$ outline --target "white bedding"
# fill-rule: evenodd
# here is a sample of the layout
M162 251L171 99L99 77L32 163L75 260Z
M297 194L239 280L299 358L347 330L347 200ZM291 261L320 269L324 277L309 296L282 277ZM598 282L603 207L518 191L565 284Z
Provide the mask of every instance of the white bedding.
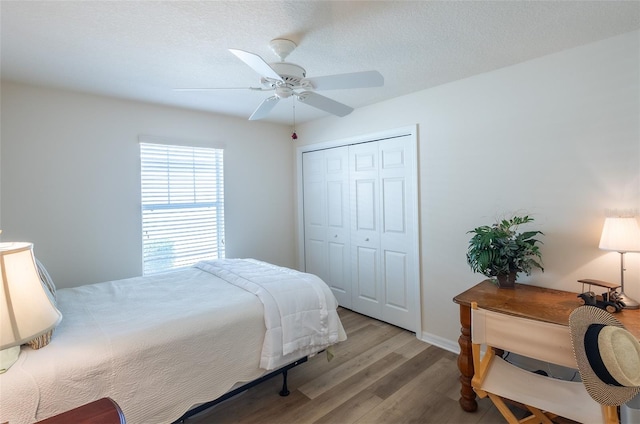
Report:
M148 277L142 277L58 290L58 306L63 314L62 323L56 328L51 344L37 351L23 345L20 359L4 374L0 375L0 422L8 421L12 424L31 423L106 396L111 397L121 406L128 424L173 422L194 405L218 398L236 383L253 380L266 372L260 365L265 332L265 311L261 300L253 294L198 268L189 269ZM304 348L281 357L271 355L270 365L275 368L306 355ZM339 340L344 339L344 331L338 319L329 333L337 332ZM327 302L335 313L335 299L332 294ZM309 353L323 347L314 346Z
M266 331L262 351L260 367L269 370L283 365L281 358L293 356L299 358L316 352L345 338L337 313L337 301L327 285L318 276L254 260L226 259L224 260L200 262L196 266L254 294L259 298L265 307L265 319Z

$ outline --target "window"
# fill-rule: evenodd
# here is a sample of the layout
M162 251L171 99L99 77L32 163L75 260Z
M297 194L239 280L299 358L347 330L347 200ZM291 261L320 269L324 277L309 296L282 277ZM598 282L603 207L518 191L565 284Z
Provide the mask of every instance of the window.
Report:
M224 258L224 198L223 175L223 149L200 148L144 143L140 143L143 253L143 271L144 275L192 265L201 260Z

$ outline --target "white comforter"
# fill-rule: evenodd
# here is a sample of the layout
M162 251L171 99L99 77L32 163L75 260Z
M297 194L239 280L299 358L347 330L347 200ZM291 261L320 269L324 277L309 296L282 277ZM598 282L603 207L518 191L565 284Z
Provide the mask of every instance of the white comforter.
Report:
M223 260L201 262L195 266L221 278L258 296L265 308L265 324L267 329L262 350L260 367L269 370L282 365L281 357L294 355L299 358L318 351L346 338L336 311L337 301L327 285L317 276L250 259L227 259Z
M0 421L14 424L31 423L103 397L111 397L121 406L128 424L172 422L194 405L220 397L236 383L255 379L266 372L260 365L264 340L266 315L272 317L255 295L198 268L189 269L148 277L142 277L58 290L58 306L64 316L50 344L37 351L23 345L20 359L4 374L0 375ZM278 347L273 346L268 356L274 368L322 348L321 344L307 350L303 347L277 359ZM341 323L328 320L328 326L337 325L327 333L344 335ZM328 305L336 301L331 295Z

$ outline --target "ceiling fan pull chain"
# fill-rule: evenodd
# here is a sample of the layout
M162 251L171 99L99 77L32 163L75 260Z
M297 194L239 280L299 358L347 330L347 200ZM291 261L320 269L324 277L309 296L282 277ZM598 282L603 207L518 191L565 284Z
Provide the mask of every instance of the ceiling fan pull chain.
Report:
M292 139L295 140L299 137L297 135L296 132L295 111L295 108L296 96L292 96L293 108L293 132L291 136Z

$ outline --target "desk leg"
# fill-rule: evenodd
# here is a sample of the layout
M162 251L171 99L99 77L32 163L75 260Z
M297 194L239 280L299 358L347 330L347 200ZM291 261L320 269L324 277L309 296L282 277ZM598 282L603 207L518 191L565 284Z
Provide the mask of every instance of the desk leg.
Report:
M458 367L461 373L460 380L461 386L459 403L463 410L469 412L473 412L477 410L476 395L471 385L471 380L474 374L474 370L472 353L471 330L471 308L468 306L460 305L461 334L458 341L460 348L460 353L458 357Z

